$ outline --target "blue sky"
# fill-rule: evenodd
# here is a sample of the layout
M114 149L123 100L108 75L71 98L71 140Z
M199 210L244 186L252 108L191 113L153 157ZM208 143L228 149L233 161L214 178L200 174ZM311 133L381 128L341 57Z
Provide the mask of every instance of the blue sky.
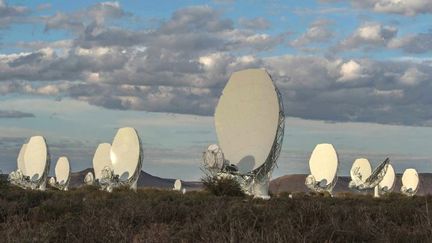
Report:
M0 167L5 173L15 169L15 160L20 146L31 135L42 134L47 137L55 161L59 155L70 156L74 171L90 167L92 155L98 143L111 141L116 129L123 126L135 126L142 137L145 153L144 170L158 176L187 179L199 179L201 153L208 144L216 142L212 115L221 91L232 72L246 68L266 68L282 93L287 120L284 146L275 176L294 173L308 173L307 160L315 144L325 142L334 143L342 162L340 173L347 174L352 161L358 157L368 157L374 164L390 155L398 172L412 166L422 171L432 171L432 154L429 150L432 119L432 59L432 4L429 0L307 1L126 1L110 2L88 1L0 1Z

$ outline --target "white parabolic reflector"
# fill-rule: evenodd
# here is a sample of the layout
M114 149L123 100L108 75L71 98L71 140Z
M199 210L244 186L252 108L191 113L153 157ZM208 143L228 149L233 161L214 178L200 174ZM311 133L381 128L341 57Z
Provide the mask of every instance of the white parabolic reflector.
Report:
M93 166L95 175L95 179L100 179L102 176L102 170L106 167L110 167L108 168L112 169L112 164L110 154L111 148L111 144L107 143L102 143L100 144L99 144L95 152L93 159Z
M174 184L174 190L181 190L182 186L181 180L177 179Z
M395 181L395 173L394 169L390 163L387 168L386 174L385 175L382 180L379 184L380 189L381 188L385 188L385 186L388 190L392 189Z
M310 158L309 163L311 173L314 177L317 182L324 180L326 180L327 184L331 183L334 179L336 175L338 166L338 159L337 154L332 144L318 144L313 151Z
M240 173L246 173L258 168L265 163L274 143L279 122L279 115L280 109L278 97L272 80L267 72L261 69L249 69L233 73L225 87L219 100L215 113L215 125L219 144L224 154L226 160L238 167Z
M365 181L372 173L372 169L370 163L367 159L363 158L360 158L355 160L352 167L350 172L351 178L355 178L356 177L355 173L358 173L361 177L362 182L366 182Z
M27 144L23 144L19 152L17 159L17 165L18 169L20 169L23 174L26 175L25 169L24 156Z
M125 181L131 178L139 170L138 166L142 164L140 163L141 157L141 147L139 138L137 133L135 129L130 127L126 127L124 128L120 128L117 133L113 140L110 153L113 169L115 174L119 175L119 179L122 181Z
M30 177L31 180L39 180L44 173L47 162L48 151L45 140L42 136L34 136L30 138L30 139L26 147L24 155L24 159L25 175Z
M70 164L68 158L63 156L59 158L56 164L55 170L55 174L57 182L60 183L64 183L69 179L70 171Z
M404 171L402 178L402 185L406 187L407 190L411 189L414 191L416 191L419 183L419 178L418 174L416 170L412 168L409 168Z

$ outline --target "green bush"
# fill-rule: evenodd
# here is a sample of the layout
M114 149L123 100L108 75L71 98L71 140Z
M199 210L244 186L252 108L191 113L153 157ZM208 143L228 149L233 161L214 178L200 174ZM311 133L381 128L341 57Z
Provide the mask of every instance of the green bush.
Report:
M232 178L224 177L211 176L207 176L201 179L205 190L212 194L216 196L225 196L244 197L245 195L238 181Z

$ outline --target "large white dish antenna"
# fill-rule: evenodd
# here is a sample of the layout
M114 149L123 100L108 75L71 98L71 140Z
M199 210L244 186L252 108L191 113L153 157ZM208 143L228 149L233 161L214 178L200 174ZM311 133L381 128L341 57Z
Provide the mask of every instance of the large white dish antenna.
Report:
M226 160L231 164L236 165L240 174L248 173L258 168L264 164L269 156L275 140L279 126L280 105L276 89L269 75L265 70L259 69L249 69L233 73L225 87L219 100L215 113L215 125L219 144L222 149Z
M17 166L20 171L25 175L26 173L24 160L24 156L27 145L28 144L23 144L19 152L17 159Z
M93 165L95 177L95 179L99 180L102 176L102 170L106 167L112 169L112 166L110 154L111 148L111 144L107 143L102 143L100 144L99 144L95 152L93 159Z
M391 192L393 189L395 182L396 175L393 167L390 163L387 168L386 174L384 176L382 180L379 184L379 188L380 192Z
M402 183L401 192L405 194L406 195L411 196L415 195L418 189L419 185L419 178L418 174L416 170L412 168L409 168L404 171L402 178Z
M141 143L138 135L135 129L130 127L123 127L125 128L120 128L114 138L111 148L110 155L112 164L113 172L117 175L120 182L127 182L131 180L137 180L141 169L142 163L142 154Z
M338 157L335 149L332 144L318 144L315 148L312 153L309 161L309 165L311 173L307 178L305 184L311 189L317 191L326 191L331 192L335 184L337 174L338 164Z
M42 136L34 136L30 138L30 139L26 147L24 154L24 159L25 175L30 177L30 181L35 181L39 180L46 175L48 169L47 166L49 166L48 149L45 140Z
M17 165L18 169L14 171L9 174L8 179L11 183L25 189L34 189L45 190L46 186L47 176L49 169L50 163L50 159L47 146L45 140L42 136L34 136L30 138L28 143L23 145L21 149L17 158Z

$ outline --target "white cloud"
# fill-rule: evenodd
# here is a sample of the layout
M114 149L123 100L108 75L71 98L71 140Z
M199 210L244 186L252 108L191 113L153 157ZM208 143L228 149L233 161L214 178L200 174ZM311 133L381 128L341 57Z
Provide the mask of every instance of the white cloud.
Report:
M337 80L342 82L354 80L361 78L363 76L362 72L362 68L360 65L360 64L353 60L351 60L347 62L342 64L340 70L340 75L341 77Z

